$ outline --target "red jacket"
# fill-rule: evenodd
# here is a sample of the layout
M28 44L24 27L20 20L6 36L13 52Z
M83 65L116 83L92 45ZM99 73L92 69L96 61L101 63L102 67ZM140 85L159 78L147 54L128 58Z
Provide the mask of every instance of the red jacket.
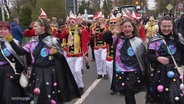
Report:
M82 53L78 54L72 54L70 53L68 48L70 47L68 45L67 47L67 57L74 57L72 56L76 57L83 56L83 55L87 55L88 51L88 49L89 35L85 33L87 32L83 29L82 28L78 29L80 30L79 36L80 34L80 39L81 43L80 41L80 47L82 51ZM68 28L67 28L65 29L64 29L58 37L61 39L63 39L63 38L67 40L65 41L68 41L68 37L69 33L68 32Z

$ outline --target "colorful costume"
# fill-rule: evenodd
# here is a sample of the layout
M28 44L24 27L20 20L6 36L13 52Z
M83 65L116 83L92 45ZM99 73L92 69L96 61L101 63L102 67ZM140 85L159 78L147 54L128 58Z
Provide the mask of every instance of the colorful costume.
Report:
M21 97L25 97L25 93L23 88L20 86L19 81L20 74L24 69L23 64L21 63L25 63L21 59L19 60L20 57L17 55L16 51L11 47L13 47L9 42L4 39L0 39L0 73L0 103L3 104L21 104L26 98L24 100L18 99L16 98ZM15 67L16 69L14 70L7 60L8 59L11 63L15 63ZM15 44L17 44L16 40L11 41Z
M184 43L183 45L175 40L175 38L170 34L166 36L158 34L152 40L151 38L148 48L148 57L150 61L152 69L150 72L149 79L149 85L148 89L147 102L150 102L162 104L184 104L184 99L182 91L180 88L181 80L182 77L183 79L183 76L180 76L177 70L169 53L168 52L167 48L163 41L164 40L165 40L170 52L174 57L179 67L181 64L181 54L184 53ZM157 61L157 57L159 57L160 56L167 57L169 60L169 64L164 65Z
M77 85L66 60L62 53L62 51L60 48L60 44L57 39L47 34L43 34L39 35L38 39L33 39L29 42L23 47L26 51L27 54L28 52L28 62L32 67L32 72L31 77L29 81L29 85L28 88L29 94L31 101L30 103L39 104L46 104L54 102L59 103L61 103L72 100L73 98L80 97L79 91ZM48 53L51 47L55 47L58 53L54 54L50 54Z

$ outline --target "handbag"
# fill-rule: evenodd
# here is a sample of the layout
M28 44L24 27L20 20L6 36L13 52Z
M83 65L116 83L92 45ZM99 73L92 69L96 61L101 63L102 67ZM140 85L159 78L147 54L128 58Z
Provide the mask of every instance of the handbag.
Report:
M27 73L24 71L22 71L20 75L19 81L20 85L22 88L26 88L28 86L29 80Z
M184 82L184 66L181 65L181 67L178 66L175 60L168 47L165 41L164 39L163 41L167 48L168 52L170 55L174 63L175 67L175 70L176 68L179 73L181 77L182 75L183 79L182 77L182 83L184 83L183 80Z

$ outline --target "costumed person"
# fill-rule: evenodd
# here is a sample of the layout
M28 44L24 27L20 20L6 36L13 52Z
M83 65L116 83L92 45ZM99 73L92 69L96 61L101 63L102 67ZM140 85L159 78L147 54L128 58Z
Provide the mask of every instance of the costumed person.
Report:
M146 42L148 43L149 40L153 37L154 37L154 36L158 31L159 28L157 24L156 25L156 21L154 17L152 15L151 17L150 15L149 20L145 26L146 34Z
M83 19L80 13L79 15L78 13L77 20L78 27L83 29L86 35L84 35L88 37L86 39L89 38L89 32L87 24L85 24ZM88 61L90 60L84 60L85 62L86 69L89 69L90 68L89 63ZM90 42L86 43L89 44L89 43ZM87 55L88 57L88 52ZM90 39L88 39L88 40L89 40Z
M77 85L73 76L66 60L62 52L60 43L59 39L55 38L52 34L51 28L49 23L46 19L42 18L41 18L34 22L34 28L35 34L39 37L37 38L32 38L28 43L23 46L23 50L18 51L24 53L27 57L27 62L29 66L32 66L31 76L29 80L28 90L29 92L28 93L30 97L30 103L39 104L58 104L70 101L74 98L79 97L80 97L80 94Z
M165 16L161 18L159 25L159 30L155 37L152 38L148 44L148 49L147 56L151 64L151 68L149 78L149 85L147 93L147 103L162 104L184 104L183 89L184 91L183 80L183 69L181 69L182 73L178 73L181 71L177 69L176 64L179 68L181 65L181 56L184 52L184 38L176 33L174 27L174 23L171 17L169 16Z
M63 48L63 53L66 59L67 57L66 58L67 50L67 39L63 38L60 37L60 36L59 34L58 38L60 38L60 39L62 42L62 44L61 44ZM65 26L61 32L59 33L61 34L63 32L66 33L67 29L68 31L69 23L69 17L67 15L65 22ZM64 31L65 31L65 32L64 32Z
M106 63L106 67L107 69L110 82L110 85L112 83L113 69L113 64L114 50L113 44L107 44L107 48ZM112 33L114 33L114 31L118 31L116 30L120 28L118 27L117 23L117 19L112 13L109 20L109 28L104 34L104 35L108 34L106 35L110 34L114 34L112 35L112 37L117 35ZM111 95L113 95L117 92L111 91L113 92L110 92Z
M106 67L106 57L107 51L106 53L107 47L107 46L105 42L104 43L102 39L101 38L101 37L108 28L108 27L105 22L104 16L103 15L101 10L100 12L99 12L95 15L93 19L96 21L91 27L90 31L90 35L93 40L94 38L94 52L96 65L97 71L97 75L98 73L97 79L99 79L103 77L105 78L103 79L108 79L108 77Z
M35 36L34 29L33 31L34 22L36 21L32 21L29 26L29 28L24 30L24 36L27 37L31 37Z
M59 26L57 22L57 18L56 17L52 17L51 24L51 28L58 30L59 28Z
M16 46L21 47L18 41L14 39L13 38L11 34L9 22L2 22L1 20L0 25L0 103L3 104L22 104L23 102L24 101L16 98L21 97L25 97L24 94L24 89L20 86L19 81L20 74L24 69L25 64L23 60L12 47L15 47L11 44L18 45Z
M84 89L84 85L82 75L83 64L83 60L88 60L87 58L88 48L87 44L89 40L89 39L84 29L78 27L77 21L76 20L76 16L72 13L70 13L70 16L68 21L69 25L67 30L61 32L59 39L66 39L67 43L67 54L66 52L67 61L69 65L73 75L76 81L81 94L83 93Z
M122 33L120 30L118 34L118 30L116 36L112 37L113 34L104 34L103 36L104 42L105 40L108 44L112 44L114 45L114 49L113 70L113 77L111 89L112 90L116 92L120 92L120 93L124 94L126 104L136 104L135 97L133 96L137 93L138 93L143 90L144 86L144 74L147 68L147 64L145 55L146 51L146 49L143 42L142 41L137 35L137 31L132 20L124 20L122 23Z
M29 28L24 30L24 36L29 37L31 37L36 36L33 28L34 21L30 24ZM44 10L41 8L41 12L39 16L37 17L40 18L46 18L44 19L48 20L48 17ZM50 25L52 29L52 32L55 37L58 37L57 34L58 36L58 32L57 29L52 27L52 25Z

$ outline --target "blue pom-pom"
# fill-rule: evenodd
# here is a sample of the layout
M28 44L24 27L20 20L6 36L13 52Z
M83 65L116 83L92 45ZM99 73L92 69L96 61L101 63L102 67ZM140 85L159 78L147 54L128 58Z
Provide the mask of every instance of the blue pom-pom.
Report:
M169 78L173 78L175 75L173 71L169 71L168 70L167 75Z

